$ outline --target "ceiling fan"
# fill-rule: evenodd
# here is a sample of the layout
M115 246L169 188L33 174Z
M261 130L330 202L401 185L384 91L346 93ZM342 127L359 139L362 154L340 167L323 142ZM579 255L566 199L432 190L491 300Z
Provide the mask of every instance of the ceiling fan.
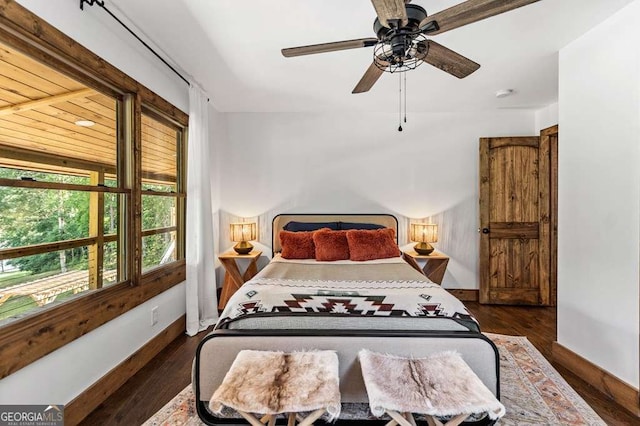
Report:
M425 62L459 78L464 78L478 69L481 65L431 40L427 39L425 35L435 35L539 1L540 0L469 0L429 16L422 6L409 4L411 0L371 0L377 15L374 24L375 37L288 48L282 49L282 54L286 57L291 57L366 47L374 47L373 62L351 93L361 93L369 91L384 72L401 72L413 69Z

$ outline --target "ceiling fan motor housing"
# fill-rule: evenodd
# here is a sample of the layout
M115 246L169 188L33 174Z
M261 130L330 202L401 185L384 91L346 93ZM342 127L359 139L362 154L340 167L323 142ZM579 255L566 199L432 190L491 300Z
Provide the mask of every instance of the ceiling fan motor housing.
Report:
M405 32L414 32L419 30L419 24L428 16L426 11L422 6L411 4L406 4L406 10L408 19L408 23L405 27L399 28L394 28L391 30L405 30ZM373 25L373 29L379 40L382 40L389 35L390 28L383 26L378 18L376 18Z

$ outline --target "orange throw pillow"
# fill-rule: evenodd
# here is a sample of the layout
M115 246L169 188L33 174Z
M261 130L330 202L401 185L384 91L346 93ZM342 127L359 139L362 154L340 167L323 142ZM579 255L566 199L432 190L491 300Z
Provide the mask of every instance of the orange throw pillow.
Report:
M395 241L395 233L393 229L388 228L373 230L349 230L346 234L350 255L350 259L354 261L363 261L395 257L400 256L400 251L398 246Z
M347 231L337 231L324 230L320 231L316 231L313 236L313 239L315 247L315 258L319 261L327 261L348 260L350 256L348 243L346 235Z
M282 230L279 234L280 243L282 248L281 255L283 258L290 259L315 259L315 248L313 240L313 234L318 231L303 231L295 232ZM328 230L328 228L322 228L322 230Z

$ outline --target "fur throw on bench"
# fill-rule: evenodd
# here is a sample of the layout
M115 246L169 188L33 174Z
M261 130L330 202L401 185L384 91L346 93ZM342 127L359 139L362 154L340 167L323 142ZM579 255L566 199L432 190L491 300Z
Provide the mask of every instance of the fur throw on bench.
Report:
M289 353L265 351L243 350L237 356L219 388L214 393L209 404L211 410L216 414L220 414L224 406L248 413L270 414L306 412L324 408L329 414L331 420L337 418L340 412L340 397L338 373L338 357L334 351L318 351Z
M387 410L416 413L440 417L487 412L492 421L505 415L505 408L482 382L457 352L450 351L438 353L425 358L417 358L413 359L377 353L362 349L359 353L360 362L372 413L379 417Z

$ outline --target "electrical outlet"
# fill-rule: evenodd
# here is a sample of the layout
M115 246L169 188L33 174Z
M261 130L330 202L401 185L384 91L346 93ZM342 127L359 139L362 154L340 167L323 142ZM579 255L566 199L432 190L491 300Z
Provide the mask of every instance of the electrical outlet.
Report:
M152 308L151 313L151 325L153 326L157 324L158 322L158 307L156 306Z

